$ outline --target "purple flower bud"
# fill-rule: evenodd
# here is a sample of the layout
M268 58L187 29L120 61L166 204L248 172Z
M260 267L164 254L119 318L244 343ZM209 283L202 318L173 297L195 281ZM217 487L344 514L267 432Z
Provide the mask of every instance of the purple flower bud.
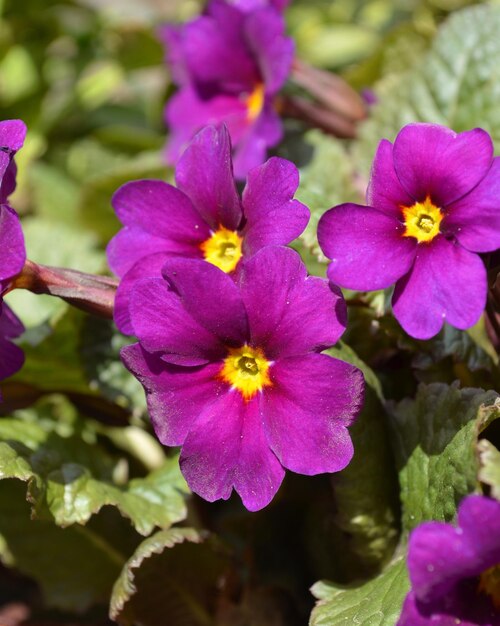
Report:
M476 129L458 134L445 127L431 124L410 124L400 131L393 145L387 140L381 141L373 164L370 183L367 192L367 206L345 204L333 208L322 217L318 226L318 237L322 250L332 261L328 270L329 278L339 286L357 290L374 290L386 288L396 283L393 301L394 314L407 333L419 339L427 339L437 334L445 321L460 329L468 328L477 322L484 309L487 291L486 272L478 253L493 251L500 247L500 158L493 158L493 146L490 136L484 130Z

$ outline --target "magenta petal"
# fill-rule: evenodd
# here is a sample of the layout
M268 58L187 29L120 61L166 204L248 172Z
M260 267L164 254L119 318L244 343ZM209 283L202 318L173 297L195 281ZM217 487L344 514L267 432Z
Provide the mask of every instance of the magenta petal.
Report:
M131 291L136 282L148 278L160 278L162 268L169 256L169 253L158 253L146 256L137 261L133 267L127 272L120 282L116 293L114 307L114 320L119 330L126 335L133 335L134 331L131 324L129 307Z
M0 121L0 147L9 149L14 152L18 151L23 146L27 130L25 123L21 120L17 119L9 120Z
M25 330L23 325L19 318L15 314L5 302L1 302L0 323L0 335L9 338L15 338L20 336Z
M223 126L219 128L209 126L198 133L183 154L176 167L176 180L178 188L188 196L203 219L214 231L221 225L231 230L236 230L242 219L242 211L233 176L231 153L231 142L227 128Z
M125 365L138 379L145 388L149 412L157 437L163 445L174 446L182 445L186 436L208 404L217 398L227 386L216 379L221 366L219 362L199 368L178 367L166 364L156 355L149 354L136 343L121 349L121 358Z
M442 236L438 236L431 243L418 245L414 264L410 272L397 283L393 298L393 311L400 324L408 334L418 339L428 339L438 333L445 321L460 329L465 329L472 326L478 321L485 306L487 289L486 272L483 263L477 255L466 250L457 243L447 240Z
M292 39L284 36L285 28L284 17L278 12L271 8L262 8L251 13L246 21L244 29L249 46L257 60L265 87L268 94L275 94L284 84L289 74L294 53L294 43Z
M113 196L112 203L116 213L122 223L126 226L138 228L147 232L156 237L161 237L168 241L172 251L180 251L198 246L210 236L210 230L189 199L183 192L160 180L138 180L127 183L118 189Z
M364 380L361 371L349 364L323 354L311 354L303 356L281 359L271 367L272 386L265 389L262 399L262 406L266 435L272 449L284 467L298 473L309 475L340 471L349 463L353 455L353 446L347 428L354 420L362 407L364 394Z
M189 79L189 74L186 65L183 46L184 40L184 27L180 25L165 24L160 27L157 32L160 39L165 46L166 52L166 61L169 67L173 79L176 84L181 85L187 83Z
M487 175L470 193L448 207L447 213L443 221L442 229L453 234L466 249L475 252L489 252L500 248L500 157L493 158L493 163Z
M460 609L460 617L454 612L432 611L433 607L429 607L418 601L414 593L410 592L405 599L401 615L396 626L480 626L478 625L499 626L494 622L484 622L470 621L464 618ZM469 597L464 600L470 603L476 602L477 598ZM447 598L453 604L453 598Z
M249 254L253 254L263 247L269 245L286 245L299 236L307 225L310 215L309 209L304 205L293 198L299 182L298 170L293 163L277 157L273 157L265 163L253 169L249 172L247 184L243 193L243 205L247 223L243 232L244 236L244 248Z
M244 265L240 280L241 293L248 314L252 344L263 348L268 358L272 359L301 354L312 351L319 351L334 344L344 332L346 325L346 306L341 294L331 289L326 280L307 275L306 269L299 255L292 249L280 247L269 247L261 250Z
M461 502L458 515L458 524L469 542L476 556L476 565L478 572L485 570L500 562L500 542L499 538L500 518L500 502L492 498L476 495L470 495Z
M384 139L380 141L373 163L369 183L366 194L366 198L367 204L399 220L402 220L402 215L401 206L410 206L414 204L414 200L403 188L397 176L394 168L393 151L393 146L388 140Z
M19 347L2 337L0 337L0 381L11 376L21 368L24 362L24 353Z
M6 205L0 205L0 281L4 288L7 282L19 273L23 268L26 258L24 239L20 221L15 211Z
M192 490L210 502L220 499L228 499L234 487L241 497L247 510L255 511L264 507L272 500L284 477L284 470L270 449L262 430L258 398L246 404L239 392L228 392L221 396L205 410L187 436L183 446L180 461L182 472Z
M132 328L146 351L153 352L162 352L162 358L169 362L169 355L173 355L175 364L195 366L222 359L227 352L225 346L210 332L196 321L185 309L178 295L170 290L166 281L162 278L152 278L139 281L133 286L130 296L130 316Z
M400 131L394 143L394 166L398 177L406 191L416 200L421 201L429 196L434 204L442 208L457 200L470 191L482 180L489 170L493 157L493 144L487 132L478 128L458 134L445 127L432 124L409 124Z
M344 204L328 210L321 218L318 225L318 240L321 248L327 257L333 259L327 271L330 280L342 287L358 290L376 290L388 287L409 270L414 259L417 245L415 239L402 236L406 228L399 221L373 208L352 204Z
M204 261L171 257L165 264L162 271L164 276L178 294L187 313L202 326L221 340L224 344L239 346L243 345L248 339L248 323L246 311L238 288L232 279L218 268Z

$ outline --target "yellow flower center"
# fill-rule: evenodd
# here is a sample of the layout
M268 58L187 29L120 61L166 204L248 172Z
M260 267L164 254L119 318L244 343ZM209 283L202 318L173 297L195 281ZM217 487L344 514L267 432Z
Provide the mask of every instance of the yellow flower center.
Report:
M495 608L500 611L500 565L496 565L481 574L478 589L478 591L490 596L491 599Z
M269 370L272 363L266 359L263 351L259 348L254 348L246 345L237 349L230 348L228 356L225 358L223 367L219 375L220 379L227 383L240 392L247 403L250 400L265 387L272 385L269 375Z
M259 83L250 94L247 98L246 101L248 119L252 121L256 119L260 114L263 108L264 104L264 84Z
M206 261L216 266L226 273L232 272L236 267L242 255L242 239L236 231L231 231L220 225L218 230L212 234L210 238L203 242L200 246Z
M405 222L406 229L404 235L406 237L415 237L419 243L430 242L440 233L440 224L444 216L439 207L434 206L429 196L422 202L417 202L413 205L409 207L401 206Z

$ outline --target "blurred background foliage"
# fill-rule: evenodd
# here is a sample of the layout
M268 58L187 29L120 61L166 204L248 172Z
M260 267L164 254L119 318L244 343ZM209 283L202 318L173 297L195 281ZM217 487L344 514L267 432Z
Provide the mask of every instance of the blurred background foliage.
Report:
M0 411L0 523L0 623L9 626L140 624L147 626L290 626L305 624L315 602L308 588L320 578L334 580L334 585L319 583L313 590L322 603L313 615L313 624L335 624L365 598L380 598L380 588L372 581L339 600L339 585L373 576L392 558L401 530L398 484L408 490L407 464L415 462L411 441L408 449L394 448L394 439L405 439L405 414L432 417L437 396L446 407L465 406L470 420L489 430L498 411L491 396L460 394L452 384L488 389L498 385L498 359L481 323L467 334L448 327L433 342L417 342L404 335L388 312L389 293L374 293L361 303L353 293L349 330L332 354L361 366L369 384L366 407L353 433L358 454L347 471L333 478L290 475L270 507L254 515L245 511L237 499L211 505L188 495L173 452L162 448L151 433L141 386L120 366L119 348L129 342L108 322L89 318L60 301L16 291L7 298L29 329L20 341L27 355L26 366L2 387L5 400ZM0 118L22 118L30 131L18 158L18 188L10 200L22 217L29 257L37 262L106 274L105 246L119 226L109 203L120 184L138 178L172 178L161 157L166 134L161 110L172 89L155 30L162 22L182 22L201 11L201 0L0 0ZM500 140L499 12L491 19L458 11L477 2L462 0L292 0L286 16L299 58L342 75L357 90L374 90L376 100L355 141L340 141L290 121L280 153L302 165L300 198L312 208L313 218L304 236L296 243L313 273L324 274L325 266L314 237L319 215L335 203L362 200L370 163L379 137L392 139L402 124L417 119L451 124L458 130L480 124ZM356 624L391 624L407 584L398 559L383 574L396 597L385 622L363 614ZM466 457L456 467L469 481L456 487L457 499L475 484L475 459ZM408 499L404 503L402 529L415 504ZM432 454L468 456L453 446ZM475 446L479 428L467 431L467 446ZM429 514L448 518L452 503L444 513L428 504ZM436 33L451 12L453 20L436 40ZM413 492L428 492L426 476ZM479 407L487 404L487 425ZM472 61L466 77L459 68Z

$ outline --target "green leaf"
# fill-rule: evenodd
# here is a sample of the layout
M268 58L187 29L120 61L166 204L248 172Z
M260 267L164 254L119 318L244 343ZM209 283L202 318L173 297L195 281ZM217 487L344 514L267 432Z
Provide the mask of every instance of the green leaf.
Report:
M491 442L486 439L481 439L478 444L478 448L480 467L478 475L479 480L490 487L490 491L492 496L500 500L500 452Z
M360 586L351 588L344 588L325 582L316 583L312 589L312 594L320 600L311 614L310 626L349 626L353 624L361 626L391 626L395 624L400 614L404 598L409 589L405 560L401 558L392 563L381 575Z
M380 138L386 138L392 141L402 126L415 121L438 123L449 126L458 132L480 126L492 134L498 151L500 147L500 113L498 102L500 95L500 67L497 61L500 51L500 6L481 5L462 10L452 15L438 33L429 52L424 56L423 60L407 72L399 75L390 74L375 87L379 102L373 109L369 120L361 127L357 153L366 175Z
M47 605L66 610L84 611L93 604L105 602L125 560L123 556L108 542L101 536L90 528L78 526L62 530L49 521L30 520L29 507L23 496L23 488L17 481L5 480L0 482L0 544L4 546L0 557L3 562L23 573L36 579L41 587Z
M212 616L213 598L216 592L217 581L223 570L225 560L220 550L214 550L211 542L195 530L174 528L159 532L142 542L124 567L121 574L114 587L110 607L110 618L124 626L132 626L137 623L146 626L164 626L167 615L170 623L180 626L205 626L216 625Z
M429 519L451 521L455 516L459 501L477 487L477 462L475 449L479 432L500 415L500 402L498 394L493 391L485 392L478 389L459 389L456 384L451 386L435 383L427 386L421 385L415 399L406 399L399 403L392 413L392 424L394 432L394 448L401 486L402 526L404 531L409 531L422 522Z
M74 524L84 524L104 506L115 506L123 516L129 519L140 534L147 535L156 527L165 528L186 517L185 497L188 489L178 467L177 457L166 459L162 465L144 478L124 479L123 474L127 467L126 459L114 459L98 444L95 432L88 426L79 432L84 425L77 420L60 424L45 419L41 424L20 419L1 419L0 424L0 479L15 478L28 482L27 498L32 504L33 515L43 519L53 519L57 525L64 527ZM40 415L35 412L35 419Z

